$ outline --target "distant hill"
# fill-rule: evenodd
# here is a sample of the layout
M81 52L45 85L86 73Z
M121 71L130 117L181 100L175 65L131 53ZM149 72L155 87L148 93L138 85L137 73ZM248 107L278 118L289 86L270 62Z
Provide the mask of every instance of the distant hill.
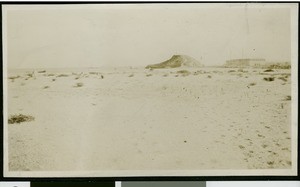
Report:
M245 59L235 59L227 60L225 64L224 63L224 67L233 68L263 68L282 69L290 69L291 67L291 63L289 62L272 62L266 61L266 60L261 58L259 59L251 59L247 58Z
M203 65L195 59L189 56L185 55L173 55L170 59L160 63L156 64L154 64L146 66L147 69L158 69L169 68L186 67L203 67Z

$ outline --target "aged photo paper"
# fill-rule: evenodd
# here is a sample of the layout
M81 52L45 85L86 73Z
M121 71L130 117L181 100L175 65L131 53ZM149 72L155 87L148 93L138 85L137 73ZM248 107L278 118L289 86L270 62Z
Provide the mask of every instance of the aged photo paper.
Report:
M291 3L128 3L124 4L18 4L2 6L3 30L4 140L4 177L104 177L159 176L297 176L298 116L298 79L298 4Z

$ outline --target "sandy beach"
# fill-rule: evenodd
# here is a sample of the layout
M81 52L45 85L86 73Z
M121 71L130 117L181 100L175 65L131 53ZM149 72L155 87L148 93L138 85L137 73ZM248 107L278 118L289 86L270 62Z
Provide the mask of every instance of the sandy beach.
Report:
M19 114L34 116L34 120L20 123L8 124L8 144L9 170L14 171L121 170L190 170L213 169L290 169L292 164L291 155L291 70L275 69L269 73L262 69L212 68L198 68L150 69L130 67L123 68L108 68L68 70L54 70L36 71L34 75L25 75L32 71L26 70L10 70L8 74L8 116Z

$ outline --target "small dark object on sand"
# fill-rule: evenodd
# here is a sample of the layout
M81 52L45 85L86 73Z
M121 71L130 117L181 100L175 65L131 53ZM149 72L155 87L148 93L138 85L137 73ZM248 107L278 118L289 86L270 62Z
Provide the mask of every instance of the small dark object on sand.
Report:
M256 84L254 81L253 83L251 83L247 86L255 86Z
M72 87L81 87L85 84L81 83L75 83L77 84Z

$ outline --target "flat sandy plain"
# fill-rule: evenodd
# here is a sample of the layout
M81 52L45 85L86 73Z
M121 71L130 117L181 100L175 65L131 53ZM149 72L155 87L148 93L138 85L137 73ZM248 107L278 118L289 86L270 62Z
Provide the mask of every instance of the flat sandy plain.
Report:
M9 70L8 75L8 117L15 114L31 115L35 118L33 121L13 124L8 124L8 171L62 171L115 170L195 170L226 169L290 169L292 164L291 151L291 70L276 69L272 72L267 72L263 69L211 68L199 68L171 69L152 70L141 68L123 68L74 69L48 70L42 73L36 73L31 77L27 74L30 70ZM274 77L273 81L263 80L269 77Z

